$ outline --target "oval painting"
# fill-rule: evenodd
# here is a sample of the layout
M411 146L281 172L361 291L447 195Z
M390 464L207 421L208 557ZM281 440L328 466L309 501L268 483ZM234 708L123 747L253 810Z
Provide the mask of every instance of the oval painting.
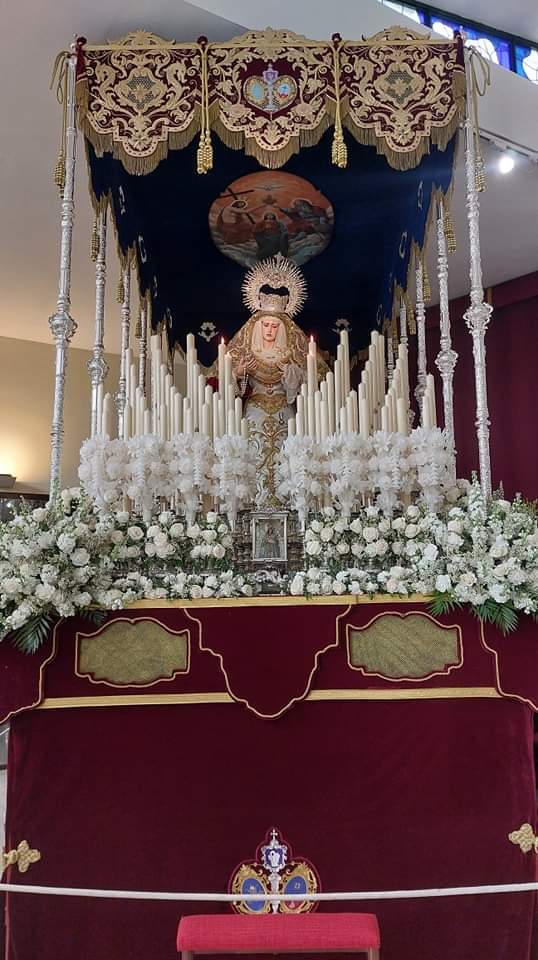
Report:
M209 211L209 227L212 238L221 253L249 268L260 260L281 254L301 266L325 249L331 238L334 222L334 212L330 201L308 181L298 176L280 171L264 171L247 175L234 181L213 202Z

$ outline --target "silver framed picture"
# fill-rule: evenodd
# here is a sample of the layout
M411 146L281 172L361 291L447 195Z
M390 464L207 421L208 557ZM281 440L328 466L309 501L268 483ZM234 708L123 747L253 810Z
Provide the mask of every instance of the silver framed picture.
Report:
M256 512L252 517L252 558L253 562L261 564L286 563L287 559L287 512Z

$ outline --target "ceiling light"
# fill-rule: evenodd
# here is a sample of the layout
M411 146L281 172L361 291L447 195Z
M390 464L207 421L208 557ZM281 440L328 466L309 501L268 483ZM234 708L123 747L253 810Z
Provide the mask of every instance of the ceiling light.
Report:
M498 165L499 170L502 174L506 174L512 171L514 167L515 163L514 157L510 152L506 151L502 155L499 160Z

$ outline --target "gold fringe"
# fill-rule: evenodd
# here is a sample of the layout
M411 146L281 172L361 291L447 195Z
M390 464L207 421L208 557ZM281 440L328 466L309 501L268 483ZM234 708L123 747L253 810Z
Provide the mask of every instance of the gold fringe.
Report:
M447 251L450 253L456 253L456 241L454 224L450 209L445 202L443 206L444 232L447 245Z
M339 47L340 40L335 37L331 45L333 54L333 67L335 90L335 109L334 132L332 147L332 163L342 170L347 167L348 154L346 145L343 134L342 119L342 109L340 85L340 70Z
M475 162L475 184L477 192L484 192L486 188L486 177L484 160L481 152L477 152Z
M99 250L99 242L98 225L97 216L94 216L91 235L90 246L90 258L92 262L96 262L98 256Z
M422 259L423 279L423 299L425 304L430 302L431 298L431 286L425 259Z
M66 165L65 154L62 146L58 156L53 175L53 180L58 189L60 196L62 196L65 188L66 170Z

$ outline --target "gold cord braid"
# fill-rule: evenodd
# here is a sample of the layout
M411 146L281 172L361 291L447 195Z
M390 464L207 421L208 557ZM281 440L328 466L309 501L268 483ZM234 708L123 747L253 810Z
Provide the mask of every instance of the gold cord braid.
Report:
M67 60L70 54L66 51L61 51L55 58L51 80L50 89L56 88L56 97L58 102L62 108L62 123L60 148L53 175L53 180L59 191L60 198L65 188L66 168L66 133L67 111L67 81L68 77L67 68Z
M343 132L341 109L340 72L339 40L334 37L331 45L333 54L334 74L335 103L336 107L335 112L334 133L332 145L332 163L341 169L346 168L348 156L347 146L344 139Z
M121 304L124 302L125 296L123 277L121 273L118 280L117 292L116 297L117 302Z
M90 246L90 257L91 261L95 263L97 259L99 252L99 240L98 223L97 216L94 216L91 235Z
M470 48L469 59L471 78L472 109L473 113L472 119L475 148L475 184L477 191L482 192L486 189L486 178L484 161L481 150L479 122L478 97L484 96L487 88L491 82L491 76L490 63L479 52L476 48ZM480 77L476 67L480 66Z
M213 149L211 141L211 137L209 121L209 95L208 72L208 52L207 43L200 44L201 66L201 79L202 83L201 96L201 128L200 139L197 154L197 170L198 174L205 174L213 168Z

